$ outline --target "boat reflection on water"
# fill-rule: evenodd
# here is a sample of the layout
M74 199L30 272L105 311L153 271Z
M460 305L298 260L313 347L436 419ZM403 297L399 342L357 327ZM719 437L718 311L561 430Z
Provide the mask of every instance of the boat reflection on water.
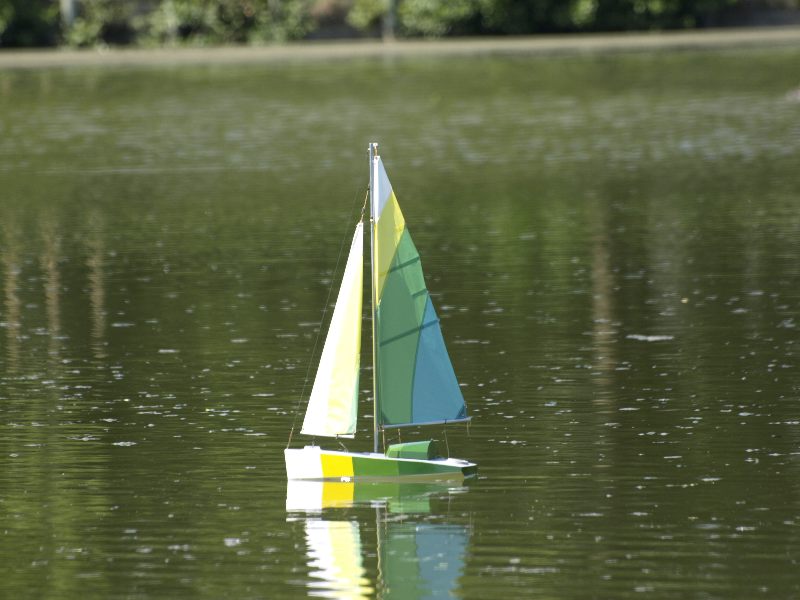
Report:
M373 596L373 587L363 566L359 525L357 521L335 520L307 519L305 523L306 539L308 546L308 563L311 570L310 574L313 579L309 583L309 595L338 598L369 598Z
M450 487L441 483L359 483L304 481L289 481L286 500L287 520L304 522L311 580L308 584L308 595L338 598L391 598L414 599L449 597L455 595L463 568L470 531L469 525L438 522L440 517L432 512L431 502L447 502L452 496L466 492L466 487Z

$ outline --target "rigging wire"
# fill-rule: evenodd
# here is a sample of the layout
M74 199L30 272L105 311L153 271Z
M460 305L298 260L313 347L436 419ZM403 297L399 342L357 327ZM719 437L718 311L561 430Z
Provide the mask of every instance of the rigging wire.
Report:
M292 440L300 405L303 400L308 384L309 376L314 360L319 341L327 314L332 291L336 280L335 274L338 273L344 247L348 238L349 227L345 232L341 242L334 270L334 275L331 279L318 329L309 359L302 387L301 393L296 402L293 411L293 419L286 448L289 448ZM369 189L367 189L364 202L358 222L363 221L366 208L369 196ZM352 220L352 216L357 205L358 194L351 204L350 212L347 220L349 224Z

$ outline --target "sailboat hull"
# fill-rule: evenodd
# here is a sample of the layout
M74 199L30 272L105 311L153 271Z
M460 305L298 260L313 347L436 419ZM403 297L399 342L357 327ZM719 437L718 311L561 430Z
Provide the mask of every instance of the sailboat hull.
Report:
M461 480L477 475L477 465L468 461L452 458L439 458L430 460L395 458L376 453L358 453L324 450L316 446L308 446L298 449L285 449L285 461L288 480L340 481L382 481L393 480L416 481Z

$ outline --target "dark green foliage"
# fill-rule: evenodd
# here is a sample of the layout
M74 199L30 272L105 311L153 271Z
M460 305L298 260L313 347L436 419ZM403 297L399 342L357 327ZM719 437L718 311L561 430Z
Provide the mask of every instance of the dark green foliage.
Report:
M702 26L709 17L742 4L742 0L456 0L448 3L435 0L405 0L400 6L399 15L402 32L413 35L438 35L463 33L482 34L508 34L513 35L542 33L663 29Z
M157 8L140 21L140 29L143 40L158 43L192 42L197 43L247 43L269 41L280 41L302 38L312 29L309 13L312 3L308 0L163 0Z
M313 33L317 36L364 34L379 35L389 12L395 34L401 36L503 35L595 31L649 30L701 27L720 22L727 15L761 9L800 9L800 0L199 0L73 0L76 10L75 21L63 26L57 0L0 0L0 46L43 46L64 43L76 46L140 44L144 45L257 43L301 39Z
M0 0L0 46L6 47L45 46L56 44L60 29L59 10L58 3L51 0Z
M311 30L309 12L312 3L308 0L167 0L138 3L123 3L113 0L82 0L80 15L67 36L69 43L76 45L91 45L99 43L120 44L135 42L142 44L192 44L196 45L288 40L302 38Z
M135 41L137 33L133 24L137 9L135 2L120 2L113 0L81 0L76 20L68 30L65 41L72 45L79 46L93 45L101 43L112 44L127 44Z
M675 28L703 26L708 17L742 4L741 0L606 0L598 3L595 18L595 28L613 30L636 29L652 29Z
M267 41L281 41L302 38L315 28L312 16L313 0L145 0L125 2L118 0L76 0L76 16L74 22L62 32L61 18L58 0L0 0L0 46L45 46L66 43L75 46L145 44L198 44L255 43Z

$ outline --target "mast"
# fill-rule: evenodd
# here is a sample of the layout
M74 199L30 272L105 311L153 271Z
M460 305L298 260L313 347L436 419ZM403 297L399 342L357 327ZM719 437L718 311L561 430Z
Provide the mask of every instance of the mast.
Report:
M374 438L373 451L377 454L379 445L378 408L378 374L376 329L376 284L374 259L375 239L375 201L377 196L375 187L377 183L375 175L374 161L378 154L378 143L369 143L369 175L370 181L369 185L370 197L370 267L371 273L370 278L371 282L372 338L373 378L373 434Z

